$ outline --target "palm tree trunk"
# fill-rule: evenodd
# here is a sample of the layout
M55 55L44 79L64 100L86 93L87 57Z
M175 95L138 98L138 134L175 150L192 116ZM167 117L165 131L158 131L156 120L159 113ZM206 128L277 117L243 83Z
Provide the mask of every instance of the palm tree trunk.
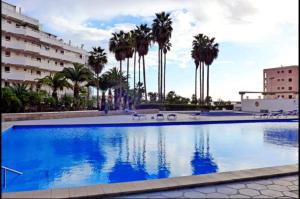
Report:
M97 88L97 110L99 110L99 73L97 73L97 79L96 83L98 84L96 84Z
M195 102L197 106L197 68L198 68L196 64L195 71L195 96L196 102Z
M134 100L133 98L134 102L135 105L136 93L136 89L135 91L136 87L135 89L136 83L136 49L134 52Z
M166 53L164 53L164 73L163 82L164 80L163 85L163 98L165 101L165 95L166 97L165 92L165 83L166 69Z
M145 99L147 103L147 95L146 82L146 76L145 67L145 63L144 54L143 57L143 69L144 83L145 95Z
M122 86L123 88L122 83L122 79L118 80L121 82L119 82L120 86L119 93L118 106L120 110L121 108L121 102L122 98L121 100L122 96ZM122 60L120 60L120 74L122 74Z
M139 66L138 71L138 81L139 79L138 84L138 100L140 104L140 82L141 84L140 75L140 58L141 58L139 54L138 63Z
M209 65L207 65L207 100L209 96Z
M205 70L204 72L205 69L204 66L204 61L202 64L202 99L203 103L205 99L204 98L204 89L205 87L204 82L204 77L205 79L204 75Z
M160 59L161 63L160 66L161 64L160 80L161 81L160 86L160 92L161 102L163 97L162 95L162 91L163 85L162 86L163 80L162 82L163 74L163 51L161 48L161 61Z
M160 49L159 47L158 54L158 101L160 101L160 58L161 60L160 53Z
M202 101L201 103L202 99L202 89L201 91L202 87L202 85L201 76L202 78L201 74L202 70L201 63L200 61L199 68L199 92L200 104L201 106Z
M127 58L127 92L128 94L129 86L129 58Z

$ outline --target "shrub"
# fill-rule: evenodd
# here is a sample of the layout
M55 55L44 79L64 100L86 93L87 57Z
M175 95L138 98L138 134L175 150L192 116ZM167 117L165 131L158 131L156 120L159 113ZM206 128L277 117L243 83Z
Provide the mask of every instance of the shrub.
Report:
M1 112L7 113L14 112L18 112L20 111L22 107L22 103L21 102L12 90L9 88L4 87L1 91Z

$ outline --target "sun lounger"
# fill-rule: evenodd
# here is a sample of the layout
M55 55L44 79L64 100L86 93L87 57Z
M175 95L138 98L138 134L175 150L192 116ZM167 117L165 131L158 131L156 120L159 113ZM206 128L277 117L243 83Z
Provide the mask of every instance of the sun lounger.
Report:
M159 120L164 120L164 115L162 113L158 113L156 116L156 119Z
M141 120L139 119L146 119L146 115L144 114L133 113L132 116L133 121L135 119Z
M175 114L168 114L167 117L168 120L175 120L177 117L177 115Z
M292 116L297 116L298 115L298 111L296 110L291 110L293 111L289 111L285 112L286 116L289 116L287 115Z
M281 117L285 117L283 116L287 117L287 116L284 112L283 110L279 110L277 111L271 111L268 116L270 119L275 117L280 118Z
M254 119L256 116L260 118L266 118L266 120L269 116L269 111L264 109L261 109L259 113L254 113L253 115Z
M193 113L190 115L193 119L197 119L200 115L201 117L201 112L196 112L198 113Z

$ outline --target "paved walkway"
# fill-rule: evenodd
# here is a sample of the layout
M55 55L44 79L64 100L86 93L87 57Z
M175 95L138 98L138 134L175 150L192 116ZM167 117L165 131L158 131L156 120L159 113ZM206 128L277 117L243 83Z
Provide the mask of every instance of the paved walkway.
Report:
M206 186L194 188L181 189L177 190L156 192L140 194L129 195L116 197L114 198L299 198L298 175L291 175L293 176L278 177L260 180L255 180L217 185Z

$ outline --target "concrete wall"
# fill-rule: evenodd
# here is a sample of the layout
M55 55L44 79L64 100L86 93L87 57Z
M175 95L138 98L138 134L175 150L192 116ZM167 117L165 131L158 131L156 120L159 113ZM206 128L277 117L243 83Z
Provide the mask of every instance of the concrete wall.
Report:
M104 111L90 110L86 111L71 111L51 112L45 112L25 113L9 113L1 114L3 122L10 121L31 120L46 119L72 118L75 117L90 117L103 116L105 115ZM133 110L138 113L147 114L154 114L159 112L159 110L157 109L141 109L137 110ZM129 114L122 110L118 110L114 111L109 111L107 115L129 115Z
M258 112L262 109L266 109L270 111L274 111L282 109L282 110L287 111L295 110L299 110L298 99L244 99L242 102L242 111L257 112Z

